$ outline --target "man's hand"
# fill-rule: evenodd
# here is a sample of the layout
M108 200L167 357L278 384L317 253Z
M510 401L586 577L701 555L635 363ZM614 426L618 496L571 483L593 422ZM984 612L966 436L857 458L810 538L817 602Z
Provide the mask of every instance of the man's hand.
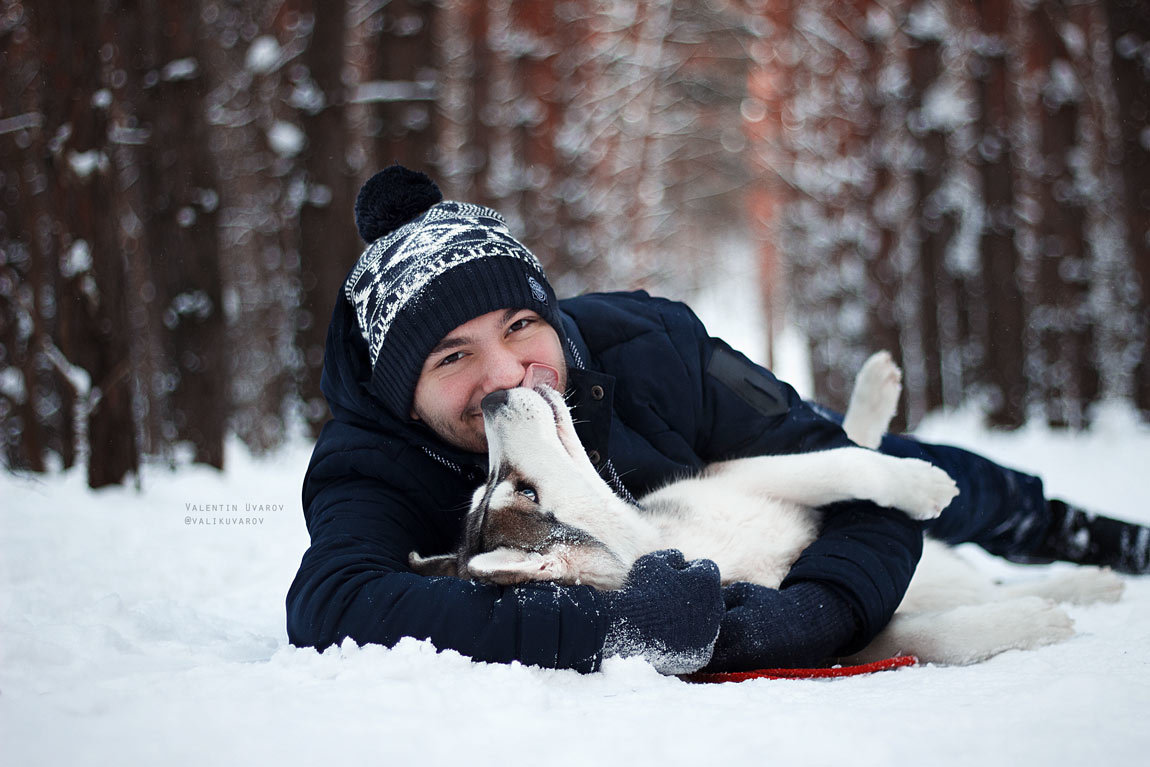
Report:
M610 620L603 655L642 656L664 675L695 672L710 661L724 610L724 603L718 567L710 559L687 562L679 550L665 550L646 555L635 561L623 589L604 593Z
M857 622L849 605L829 587L814 581L802 581L779 590L744 582L733 583L723 589L726 610L712 660L705 670L709 672L743 671L767 668L807 668L823 663L851 640L858 629Z

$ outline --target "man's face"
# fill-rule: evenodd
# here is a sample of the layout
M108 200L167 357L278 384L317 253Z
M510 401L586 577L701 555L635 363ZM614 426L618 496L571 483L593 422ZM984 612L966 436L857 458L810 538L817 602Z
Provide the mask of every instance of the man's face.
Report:
M412 417L425 422L445 441L472 452L483 453L487 448L480 402L488 394L497 390L515 388L523 383L529 364L540 363L559 371L559 391L565 390L567 373L563 352L558 335L552 326L532 310L512 309L489 312L455 328L434 347L425 361L415 390Z

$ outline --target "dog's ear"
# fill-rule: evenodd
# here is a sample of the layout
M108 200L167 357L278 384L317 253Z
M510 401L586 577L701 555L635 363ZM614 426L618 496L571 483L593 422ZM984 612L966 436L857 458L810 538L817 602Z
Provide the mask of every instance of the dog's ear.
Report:
M565 574L566 569L562 561L553 554L543 554L504 547L492 551L477 555L468 561L466 569L473 577L503 585L509 585L533 581L550 581L561 580Z
M440 555L425 558L413 551L409 555L409 564L416 573L426 576L453 576L458 577L458 560L455 554Z

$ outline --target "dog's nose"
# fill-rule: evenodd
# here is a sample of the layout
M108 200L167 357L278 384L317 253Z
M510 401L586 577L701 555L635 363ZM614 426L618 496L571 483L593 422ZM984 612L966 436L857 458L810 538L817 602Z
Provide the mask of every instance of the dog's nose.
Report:
M509 397L508 390L497 390L485 396L481 402L481 409L484 414L490 414L507 404Z

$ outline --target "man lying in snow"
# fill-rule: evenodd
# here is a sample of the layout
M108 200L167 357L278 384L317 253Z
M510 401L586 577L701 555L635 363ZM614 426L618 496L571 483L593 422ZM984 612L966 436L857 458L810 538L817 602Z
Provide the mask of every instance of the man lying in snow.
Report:
M707 333L687 306L637 293L592 294L558 302L535 256L511 236L499 214L481 206L445 201L428 177L394 165L368 180L356 203L357 227L368 245L346 279L329 327L322 387L334 417L319 436L304 483L303 502L311 542L287 597L287 628L292 644L322 648L350 637L358 642L390 645L409 635L478 659L595 671L604 657L621 652L690 658L686 671L808 666L859 650L885 626L902 598L921 553L923 532L950 543L970 541L1012 561L1066 561L1105 565L1126 573L1145 573L1150 559L1150 529L1092 514L1044 497L1041 481L963 450L887 435L880 449L889 455L923 458L948 471L961 493L938 519L925 524L864 501L837 504L778 590L743 583L723 588L715 565L660 552L640 558L620 591L541 583L504 587L452 578L418 576L408 566L408 552L445 553L453 549L472 493L488 473L480 400L490 392L519 386L533 363L556 370L589 457L620 496L629 499L712 462L742 456L803 452L852 445L832 415L803 401L793 389Z

